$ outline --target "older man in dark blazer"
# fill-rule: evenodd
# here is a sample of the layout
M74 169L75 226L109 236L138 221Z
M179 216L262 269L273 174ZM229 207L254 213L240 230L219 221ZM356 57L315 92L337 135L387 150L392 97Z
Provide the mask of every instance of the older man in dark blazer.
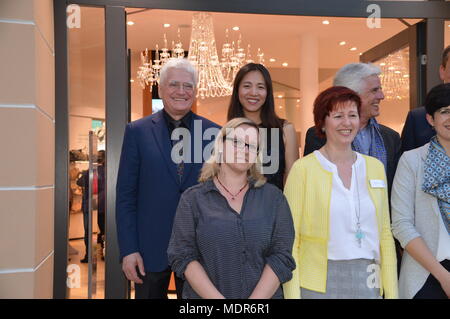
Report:
M187 59L173 59L166 63L160 73L159 94L163 101L164 109L152 115L128 124L125 133L120 161L117 184L116 218L119 245L123 271L128 279L135 282L135 295L137 299L166 299L170 277L172 272L168 264L167 250L176 209L181 195L186 189L196 184L204 160L203 153L206 146L213 142L218 130L218 125L193 113L191 109L196 94L197 72ZM177 297L181 298L182 280L176 277Z
M393 180L400 155L400 145L401 147L400 135L392 129L378 123L375 118L380 114L380 103L384 98L379 77L381 70L376 66L371 64L359 63L354 63L342 67L337 73L334 79L333 86L344 86L353 90L359 94L362 100L359 131L352 144L352 148L360 153L378 158L385 166L388 184L388 190L390 191ZM304 150L304 156L320 148L325 144L326 140L318 137L314 131L314 126L307 131Z
M426 119L426 111L424 106L412 110L408 113L402 133L401 137L402 141L402 148L401 146L402 153L422 146L429 142L430 140L436 133ZM442 56L442 61L439 72L441 80L445 83L450 83L450 45L444 49Z

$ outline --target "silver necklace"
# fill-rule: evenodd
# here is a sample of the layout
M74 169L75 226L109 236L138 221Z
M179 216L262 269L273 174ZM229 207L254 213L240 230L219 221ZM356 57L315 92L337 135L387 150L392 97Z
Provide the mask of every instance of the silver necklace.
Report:
M352 177L354 173L356 183L356 187L358 203L357 202L358 209L355 208L356 217L357 219L355 237L357 241L360 248L362 247L362 240L365 236L365 235L361 228L360 213L361 212L360 205L360 201L359 188L358 179L356 171L356 166L355 168L353 164L352 167ZM332 162L328 152L327 151L324 146L324 148L323 148L330 162ZM355 153L356 157L355 164L357 159L357 155Z
M357 221L356 228L355 236L360 248L362 247L362 240L365 236L365 235L361 228L360 215L361 210L360 205L360 198L359 191L358 178L356 172L356 166L354 169L355 174L356 186L358 202L358 209L356 212Z

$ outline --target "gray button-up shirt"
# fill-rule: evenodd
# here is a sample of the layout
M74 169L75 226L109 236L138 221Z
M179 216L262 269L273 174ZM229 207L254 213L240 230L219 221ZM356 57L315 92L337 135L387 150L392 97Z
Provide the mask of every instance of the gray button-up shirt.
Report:
M168 258L174 272L180 277L184 279L184 273L188 264L196 259L202 265L215 287L227 298L238 299L245 299L250 296L260 279L265 265L268 264L277 276L281 283L289 281L295 268L295 262L291 254L294 238L294 229L291 213L286 199L281 191L273 185L267 183L257 189L252 181L245 196L240 214L231 208L226 199L218 190L212 180L188 188L182 195L177 211L168 250ZM200 298L186 280L183 290L183 298ZM282 289L281 285L272 298L283 298Z

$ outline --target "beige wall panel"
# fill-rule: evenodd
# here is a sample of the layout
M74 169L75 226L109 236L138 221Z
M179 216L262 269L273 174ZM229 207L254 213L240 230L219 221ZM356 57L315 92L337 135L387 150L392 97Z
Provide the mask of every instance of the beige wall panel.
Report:
M0 19L8 19L25 20L29 20L29 21L33 19L33 5L32 1L28 0L0 0Z
M0 299L25 299L38 298L42 299L47 298L52 298L53 294L53 256L50 256L36 271L32 272L4 273L0 273Z
M54 260L54 256L52 255L44 262L34 274L34 293L33 298L42 299L49 299L53 298L53 274Z
M32 25L5 23L0 22L0 39L2 39L2 44L0 47L0 70L2 70L2 75L0 78L0 104L33 104L35 93L35 51L34 47L35 37L35 27Z
M29 299L33 298L34 292L34 273L28 272L23 273L14 273L0 274L0 299Z
M35 61L38 61L35 66L36 67L35 72L35 101L32 103L37 105L53 119L55 118L55 80L54 75L55 77L54 57L52 52L39 34L37 30L35 30Z
M0 191L0 201L2 204L0 207L0 249L2 257L0 260L0 271L21 268L34 268L36 265L34 261L35 253L35 245L34 241L35 237L35 223L36 191Z
M0 145L2 145L2 165L0 165L0 187L41 186L54 185L54 125L51 120L35 109L25 108L0 108L0 126L4 132L8 132L8 134L0 134Z
M54 188L49 188L36 191L36 198L35 222L34 226L36 235L34 244L35 248L34 259L34 268L54 250Z
M34 6L34 19L33 19L35 23L39 28L42 34L52 49L54 51L54 30L53 7L53 0L33 0L32 2Z
M55 125L50 119L39 111L35 111L37 126L37 131L34 132L36 141L36 153L35 155L37 159L36 168L36 185L41 186L55 185Z
M0 271L12 269L33 268L37 267L53 250L53 189L39 189L41 190L17 191L19 190L8 191L4 190L0 192L0 201L2 204L0 207L0 249L2 257L0 260Z
M0 22L0 37L5 45L0 46L0 68L4 76L0 77L0 104L10 104L14 105L29 104L36 104L42 109L52 118L54 118L54 57L52 51L45 42L35 26Z

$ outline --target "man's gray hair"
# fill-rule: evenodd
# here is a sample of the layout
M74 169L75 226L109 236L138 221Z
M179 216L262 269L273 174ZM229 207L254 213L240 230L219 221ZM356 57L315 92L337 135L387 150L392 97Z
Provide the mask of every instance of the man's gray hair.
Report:
M164 83L166 79L167 75L167 71L171 69L181 69L186 71L191 74L194 86L198 85L197 84L198 78L198 73L195 67L194 66L188 59L184 58L172 58L167 62L165 63L160 72L160 83Z
M343 86L349 88L353 90L359 94L362 94L364 79L369 76L376 75L380 75L381 71L379 67L375 65L368 63L351 63L353 64L348 64L341 68L336 74L333 83L334 86Z

